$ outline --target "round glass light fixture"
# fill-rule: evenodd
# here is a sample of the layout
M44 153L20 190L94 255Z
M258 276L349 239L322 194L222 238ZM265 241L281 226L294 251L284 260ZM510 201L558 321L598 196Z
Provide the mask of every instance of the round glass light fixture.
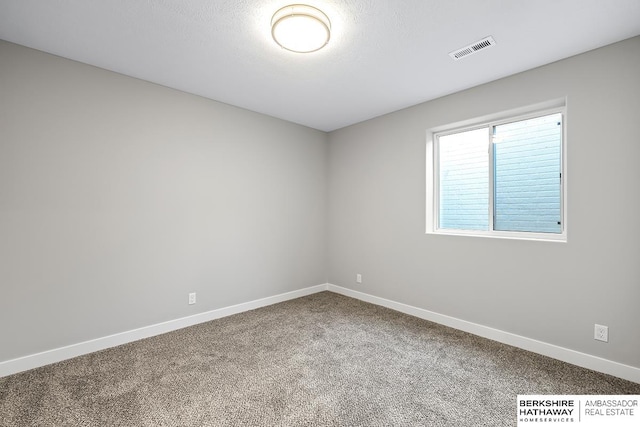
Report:
M279 9L273 16L271 21L272 37L281 47L290 51L301 53L307 53L316 51L322 48L329 42L331 25L329 19L326 14L314 7L301 4L293 4Z

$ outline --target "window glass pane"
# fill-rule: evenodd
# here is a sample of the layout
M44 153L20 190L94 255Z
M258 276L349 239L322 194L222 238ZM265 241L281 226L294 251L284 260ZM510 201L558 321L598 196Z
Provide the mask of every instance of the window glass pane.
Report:
M488 208L489 200L489 158L488 154L489 134L488 127L439 137L438 143L439 157L439 227L445 229L482 230L488 230L489 224Z
M494 230L515 231L561 233L561 183L562 117L559 113L496 126L493 127L494 159Z

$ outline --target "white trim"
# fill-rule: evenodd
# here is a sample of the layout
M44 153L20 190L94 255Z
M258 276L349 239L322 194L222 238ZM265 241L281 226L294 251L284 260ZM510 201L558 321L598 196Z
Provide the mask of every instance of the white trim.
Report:
M444 229L437 229L439 230L427 232L427 234L434 235L459 236L488 238L501 239L518 240L539 241L555 243L567 243L566 234L554 233L515 232L501 231L466 230Z
M331 284L326 286L329 291L395 310L404 313L496 341L556 359L568 363L628 380L633 382L640 383L640 368L627 365L529 338L438 313L401 303Z
M112 347L120 345L216 319L328 290L329 291L388 308L417 317L500 342L579 366L635 382L640 384L640 368L634 367L521 336L416 307L327 283L206 312L124 332L6 361L0 363L0 378L20 372Z
M435 133L427 130L426 151L426 222L425 232L428 234L435 232L436 226L436 196L435 189L440 185L437 181L437 176L435 170L436 166L434 160L438 157L435 151L436 144L434 143Z
M0 362L0 378L20 372L58 362L75 357L120 345L169 332L224 317L294 299L327 290L328 284L322 284L294 291L231 306L213 310L128 331L99 338L6 361Z

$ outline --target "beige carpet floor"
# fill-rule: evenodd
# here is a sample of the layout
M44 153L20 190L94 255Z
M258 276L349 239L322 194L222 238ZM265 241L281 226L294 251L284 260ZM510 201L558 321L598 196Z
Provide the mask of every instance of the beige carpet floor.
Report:
M0 425L5 426L451 426L514 426L516 422L516 394L640 394L640 385L602 374L329 292L321 293L224 318L0 379Z

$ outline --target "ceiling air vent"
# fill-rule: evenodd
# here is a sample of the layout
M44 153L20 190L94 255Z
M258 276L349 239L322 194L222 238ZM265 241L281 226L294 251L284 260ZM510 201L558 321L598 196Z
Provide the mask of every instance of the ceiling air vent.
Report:
M456 61L462 58L470 55L487 48L496 44L495 40L490 36L485 38L474 43L449 53L449 56Z

